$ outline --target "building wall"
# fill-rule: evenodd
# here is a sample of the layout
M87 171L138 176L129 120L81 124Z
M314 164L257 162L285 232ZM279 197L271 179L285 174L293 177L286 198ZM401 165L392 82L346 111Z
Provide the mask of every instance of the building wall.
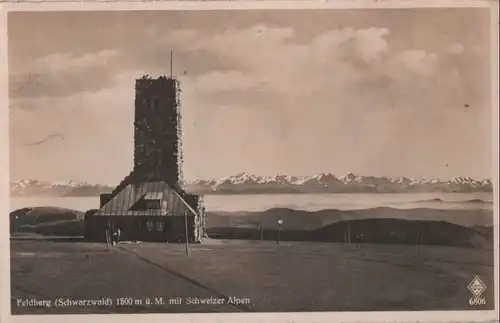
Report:
M88 213L85 217L85 240L105 242L105 226L107 222L113 228L120 228L122 233L121 240L133 241L156 242L185 242L186 234L186 223L187 227L188 242L193 243L200 243L203 237L200 234L196 222L196 217L172 216L110 216L96 216ZM148 227L148 222L153 225Z
M205 234L206 230L206 218L204 201L202 196L192 194L188 194L183 191L180 195L197 213L198 215L195 220L195 228L196 232L194 232L195 235L200 236L201 240Z
M175 187L179 185L180 136L178 104L177 100L178 82L174 79L162 77L156 79L136 79L134 153L134 172L139 176L138 180L147 181L163 180Z

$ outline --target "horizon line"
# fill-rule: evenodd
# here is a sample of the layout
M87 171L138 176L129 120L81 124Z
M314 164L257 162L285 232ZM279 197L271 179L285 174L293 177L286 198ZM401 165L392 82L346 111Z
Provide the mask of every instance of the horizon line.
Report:
M206 178L196 178L187 180L183 179L178 180L181 183L187 183L195 181L216 181L220 179L240 176L245 174L250 176L261 177L284 176L303 178L311 177L323 174L331 175L338 179L345 176L350 175L364 177L370 177L394 179L403 178L416 180L435 179L442 181L448 181L454 178L460 178L471 179L477 181L482 181L486 180L493 181L493 177L485 177L480 179L470 176L459 176L457 175L449 177L449 179L444 179L438 176L408 176L400 175L396 176L380 175L362 175L350 172L343 175L336 175L331 172L320 172L309 175L292 175L285 173L278 173L271 175L259 175L247 172L239 172L232 175L227 175L218 177ZM121 182L115 183L98 183L85 180L77 180L73 179L65 180L52 180L29 178L22 178L24 179L13 180L9 180L9 184L24 181L33 181L46 182L52 184L67 184L72 182L77 183L83 183L91 185L112 186L117 186Z

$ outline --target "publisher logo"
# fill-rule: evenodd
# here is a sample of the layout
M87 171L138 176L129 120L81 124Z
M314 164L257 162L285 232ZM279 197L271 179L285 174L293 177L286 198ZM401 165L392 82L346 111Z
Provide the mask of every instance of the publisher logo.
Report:
M480 279L481 278L477 276L468 284L468 289L473 295L474 296L469 299L469 305L474 306L485 305L486 303L486 299L485 297L481 297L486 289L487 288L485 283Z
M469 291L475 296L473 297L479 297L483 294L486 289L486 286L481 279L477 276L470 282L470 283L468 286Z

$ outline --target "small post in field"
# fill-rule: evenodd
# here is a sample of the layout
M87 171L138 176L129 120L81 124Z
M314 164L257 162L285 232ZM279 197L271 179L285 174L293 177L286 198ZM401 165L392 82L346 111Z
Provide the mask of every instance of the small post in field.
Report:
M280 233L283 222L283 220L278 220L277 223L277 244L279 244L280 237Z
M188 224L187 215L187 211L186 209L184 213L185 227L185 248L186 256L189 256L188 237Z
M419 255L419 245L420 231L418 230L416 235L415 246L415 252L417 258Z
M350 225L350 221L348 221L347 226L347 244L350 245L351 243L351 234Z

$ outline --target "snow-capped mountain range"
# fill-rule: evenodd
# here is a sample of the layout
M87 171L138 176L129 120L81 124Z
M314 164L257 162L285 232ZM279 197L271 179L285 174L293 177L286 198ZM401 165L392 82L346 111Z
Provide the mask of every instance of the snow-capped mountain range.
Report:
M230 193L337 193L372 192L376 193L431 192L492 192L492 183L491 179L477 180L467 177L455 177L450 180L442 180L435 178L414 179L405 177L386 177L364 176L355 175L351 173L338 177L330 173L321 173L311 176L300 177L283 174L272 176L258 176L246 173L241 173L236 175L210 181L202 180L190 182L185 185L187 190L197 192Z
M64 196L62 197L69 196L99 196L99 194L104 193L111 192L114 187L97 184L91 184L84 182L69 181L67 182L54 182L52 183L47 181L33 180L22 180L10 183L10 190L11 196Z
M280 174L273 176L258 176L246 173L242 173L216 180L198 180L184 183L184 187L188 192L199 194L258 194L297 193L360 193L364 192L381 193L441 192L455 192L459 193L474 192L493 192L491 179L477 180L468 177L455 177L450 180L442 180L435 178L414 179L405 177L386 177L364 176L355 175L351 173L338 177L330 173L321 173L311 176L292 176L284 174ZM102 193L110 192L115 188L111 186L70 181L63 183L51 183L46 181L30 180L21 180L10 184L11 196L97 196Z

